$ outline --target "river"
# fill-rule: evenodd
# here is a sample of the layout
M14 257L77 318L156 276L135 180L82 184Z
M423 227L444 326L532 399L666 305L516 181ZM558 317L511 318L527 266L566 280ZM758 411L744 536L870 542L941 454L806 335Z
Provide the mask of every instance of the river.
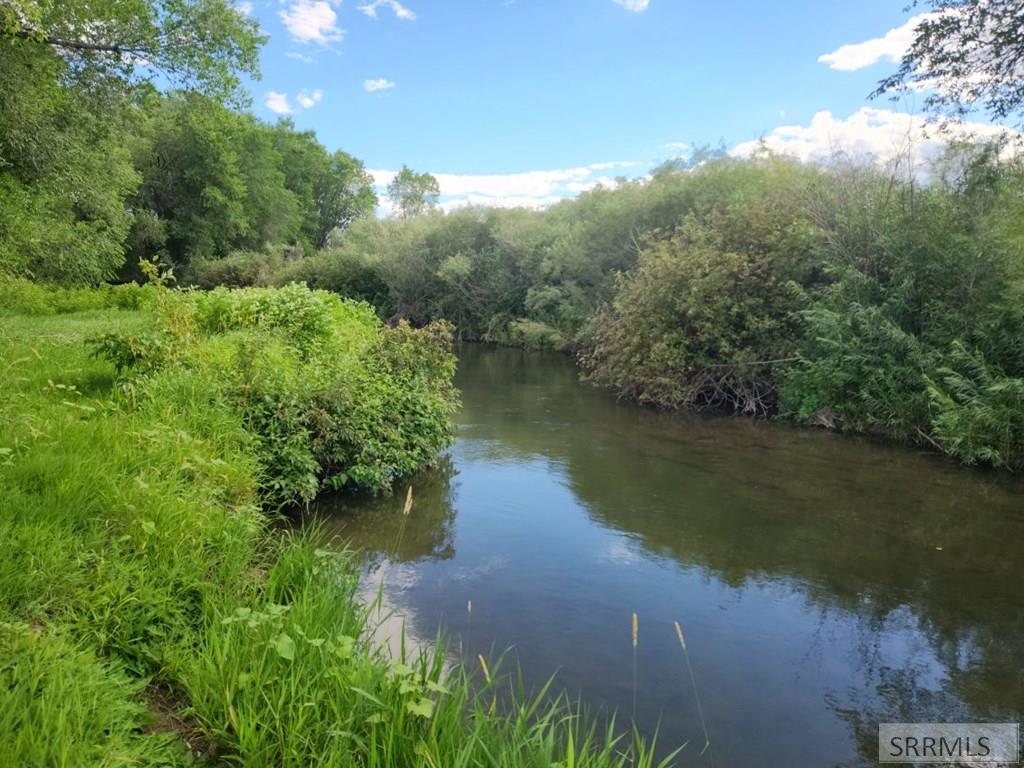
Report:
M413 477L414 509L403 521L404 484L391 498L325 497L316 506L331 531L366 553L367 584L403 619L410 638L433 638L441 627L470 659L507 650L531 686L550 677L592 709L614 711L668 748L687 742L679 765L758 766L855 766L876 764L878 721L1020 721L1024 712L1024 483L1012 476L961 467L942 457L866 439L743 419L652 412L614 399L579 382L575 369L560 355L468 346L461 351L457 381L463 397L455 444L437 468ZM685 633L695 687L673 625L677 620ZM639 617L634 668L631 617Z

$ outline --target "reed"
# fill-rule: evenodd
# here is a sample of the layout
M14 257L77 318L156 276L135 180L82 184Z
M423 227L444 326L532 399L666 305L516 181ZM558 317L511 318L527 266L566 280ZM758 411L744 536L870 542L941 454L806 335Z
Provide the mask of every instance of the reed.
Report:
M683 631L678 621L674 622L675 629L685 660L704 736L705 742L700 754L701 757L707 752L712 765L714 765L713 752L702 706L696 682Z
M635 728L637 705L637 681L638 659L638 616L636 612L632 612L632 719Z

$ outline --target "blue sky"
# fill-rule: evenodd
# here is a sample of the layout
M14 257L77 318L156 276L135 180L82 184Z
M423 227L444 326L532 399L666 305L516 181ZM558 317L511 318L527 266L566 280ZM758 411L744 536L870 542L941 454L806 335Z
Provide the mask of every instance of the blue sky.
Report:
M891 71L912 30L902 0L860 0L856 2L708 2L704 0L358 0L236 0L239 11L254 15L269 38L262 55L263 80L250 84L255 112L269 121L285 113L301 128L313 129L328 149L343 149L362 159L382 183L402 164L440 176L444 201L541 204L618 175L641 176L658 162L700 145L738 147L764 136L775 146L809 158L839 143L881 154L905 132L916 102L913 95L898 104L865 98L880 78Z

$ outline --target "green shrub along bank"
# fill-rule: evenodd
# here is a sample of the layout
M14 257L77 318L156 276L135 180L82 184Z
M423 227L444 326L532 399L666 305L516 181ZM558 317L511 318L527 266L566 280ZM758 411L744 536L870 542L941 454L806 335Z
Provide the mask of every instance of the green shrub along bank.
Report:
M353 599L355 580L346 554L320 549L313 535L281 534L265 508L306 498L324 485L380 489L430 459L450 440L449 416L455 403L447 326L384 328L368 307L304 288L186 293L150 284L137 309L111 308L106 289L71 313L64 293L47 296L37 287L6 285L3 290L37 313L0 317L0 484L0 736L6 764L28 766L244 764L248 766L537 765L576 760L581 766L652 765L646 749L597 732L563 704L529 699L494 709L496 688L458 668L445 672L443 649L415 658L390 660L368 642L367 611Z
M543 211L477 209L353 223L330 248L311 257L280 261L276 269L260 271L256 282L277 286L295 280L373 303L381 317L407 319L416 326L447 318L459 338L574 351L587 378L625 397L663 408L714 408L880 435L941 450L965 462L1019 468L1024 465L1021 393L1024 377L1024 161L996 145L953 146L918 173L918 179L838 157L828 165L809 165L765 152L748 159L703 155L693 163L667 163L646 180L621 182L615 189L599 188Z
M136 402L145 398L159 400L180 375L193 375L234 410L255 442L264 501L285 505L312 499L323 487L384 491L395 479L429 463L448 444L457 395L452 383L455 366L449 327L442 321L417 330L402 322L393 328L384 327L369 306L295 284L279 289L217 289L207 292L183 292L158 289L153 305L154 324L139 332L110 332L92 340L94 353L113 363L119 374L118 386Z

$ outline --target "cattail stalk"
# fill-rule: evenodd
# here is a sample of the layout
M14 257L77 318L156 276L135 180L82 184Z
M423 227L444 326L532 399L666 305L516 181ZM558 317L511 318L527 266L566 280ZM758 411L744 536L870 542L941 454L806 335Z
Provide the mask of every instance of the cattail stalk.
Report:
M697 708L705 740L705 744L700 753L701 757L705 752L709 752L709 756L712 766L714 765L713 754L711 750L711 743L695 678L686 643L684 634L677 620L674 624L677 636L681 646L686 663Z
M635 728L636 719L637 699L637 659L638 637L638 616L636 612L632 612L632 643L633 665L632 708L632 717Z

